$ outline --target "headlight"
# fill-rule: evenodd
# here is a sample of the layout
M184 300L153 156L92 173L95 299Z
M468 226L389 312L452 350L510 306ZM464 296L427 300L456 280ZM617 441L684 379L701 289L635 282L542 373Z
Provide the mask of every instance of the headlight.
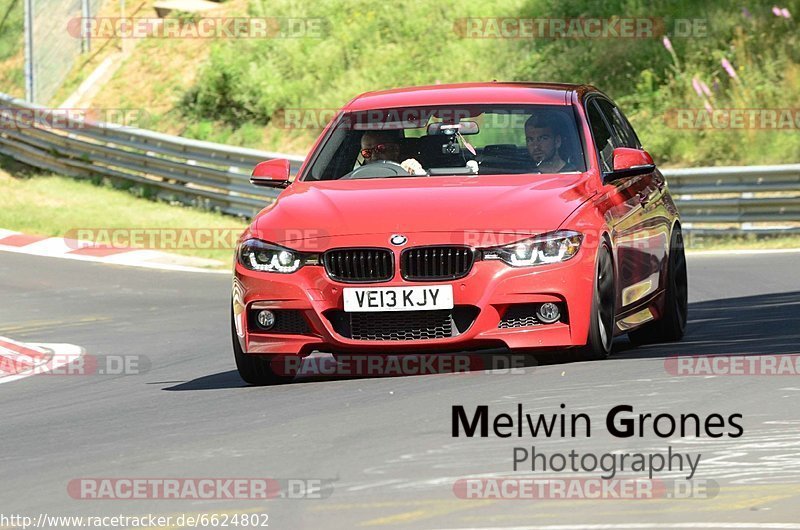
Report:
M576 255L580 247L583 237L581 233L570 231L556 231L531 238L509 245L487 249L483 249L483 260L499 259L512 266L519 267L555 263L567 261Z
M317 262L316 256L301 253L256 239L250 239L241 243L238 252L238 260L245 268L256 271L284 273L292 273L300 269L303 265Z

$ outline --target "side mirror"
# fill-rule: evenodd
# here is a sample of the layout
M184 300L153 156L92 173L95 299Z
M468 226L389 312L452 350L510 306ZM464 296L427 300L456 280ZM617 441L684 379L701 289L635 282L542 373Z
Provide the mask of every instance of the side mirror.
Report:
M638 149L622 147L614 148L612 155L613 165L613 171L606 176L612 180L618 178L627 177L649 173L655 170L655 165L652 158L647 151Z
M290 183L289 179L291 166L289 160L283 159L272 159L257 164L253 170L250 179L251 184L257 186L286 188Z

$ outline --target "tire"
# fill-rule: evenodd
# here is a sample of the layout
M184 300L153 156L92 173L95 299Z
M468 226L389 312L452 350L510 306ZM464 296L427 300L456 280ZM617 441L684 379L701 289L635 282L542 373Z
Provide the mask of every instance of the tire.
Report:
M683 239L681 229L676 227L671 238L667 275L667 287L665 298L664 313L660 319L648 323L639 328L628 333L630 341L635 345L639 345L679 341L684 337L688 311L688 280Z
M612 349L615 313L616 294L613 263L610 250L606 243L602 243L598 252L590 321L590 326L586 345L578 350L578 357L585 360L600 360L608 358Z
M249 384L259 386L283 384L293 381L293 376L284 376L276 374L272 367L272 360L277 355L247 355L242 349L236 333L235 325L233 319L233 313L231 310L231 329L234 355L237 368L239 374L242 379Z

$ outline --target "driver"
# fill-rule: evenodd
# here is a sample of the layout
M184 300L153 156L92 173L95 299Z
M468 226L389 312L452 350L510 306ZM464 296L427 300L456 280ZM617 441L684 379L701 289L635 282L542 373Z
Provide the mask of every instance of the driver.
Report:
M361 155L364 159L364 163L367 164L383 160L399 163L402 137L402 132L394 130L369 130L364 133L361 138Z
M561 118L559 114L553 111L544 110L535 113L526 121L524 126L527 150L537 169L542 173L555 173L573 170L568 167L568 163L561 158L559 151L562 145L563 139L559 126Z
M375 131L369 130L362 135L360 144L361 148L360 153L364 160L364 165L380 161L386 161L398 163L411 175L422 175L427 174L418 161L412 158L400 162L401 148L401 144L404 139L403 131L397 130L381 130Z

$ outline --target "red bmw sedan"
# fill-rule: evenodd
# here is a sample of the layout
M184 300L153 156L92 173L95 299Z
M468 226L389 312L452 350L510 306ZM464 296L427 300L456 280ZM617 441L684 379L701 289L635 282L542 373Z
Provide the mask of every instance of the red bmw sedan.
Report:
M261 211L241 237L236 252L232 302L233 347L239 374L250 384L273 384L290 377L275 368L274 358L303 357L315 351L342 354L439 353L504 349L512 352L569 349L590 360L608 357L615 336L627 333L634 343L674 341L683 337L687 315L687 276L680 220L665 180L622 112L606 95L589 85L492 83L418 87L366 93L350 101L326 127L295 178L290 180L288 160L269 160L255 167L250 182L284 189L274 202Z

